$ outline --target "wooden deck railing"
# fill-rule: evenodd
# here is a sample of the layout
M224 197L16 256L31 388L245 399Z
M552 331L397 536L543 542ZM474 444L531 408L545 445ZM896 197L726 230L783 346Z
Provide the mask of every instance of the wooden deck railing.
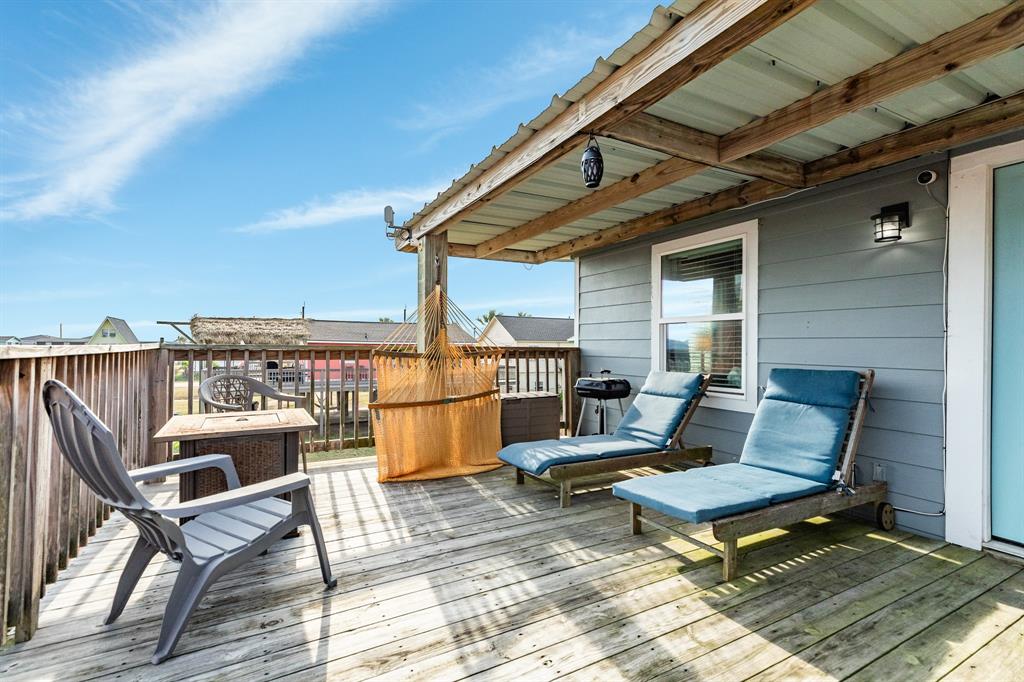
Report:
M169 405L167 398L168 372L167 353L157 344L110 346L19 346L0 348L0 606L3 625L0 641L30 639L36 630L40 600L47 586L110 515L110 508L100 503L60 456L41 399L42 384L48 379L57 379L70 386L111 429L128 468L140 467L165 458L164 446L153 446L151 436L167 420Z
M173 412L179 415L203 412L204 406L199 397L198 386L208 377L228 373L253 377L282 391L306 397L306 407L320 426L305 437L308 451L345 449L373 445L373 425L366 406L375 396L377 382L370 362L373 345L304 346L180 345L165 345L173 365L174 387ZM578 348L508 348L499 366L498 385L503 393L526 391L550 391L561 395L563 409L563 430L574 430L577 412L572 387L579 370ZM264 399L261 407L276 407L275 401Z
M306 403L320 425L304 445L311 450L347 448L373 444L373 429L365 406L376 389L370 361L371 346L301 346L273 347L142 344L109 346L0 346L0 625L0 644L32 638L38 623L39 601L52 581L110 515L110 508L99 502L60 456L41 399L42 384L52 377L70 386L111 430L128 469L164 462L170 453L166 445L153 445L151 436L174 414L202 411L197 388L203 379L219 372L246 373L285 391L313 397ZM579 353L577 348L509 348L499 368L498 384L503 392L543 390L559 393L563 403L563 430L573 432L579 414L572 387L579 370Z

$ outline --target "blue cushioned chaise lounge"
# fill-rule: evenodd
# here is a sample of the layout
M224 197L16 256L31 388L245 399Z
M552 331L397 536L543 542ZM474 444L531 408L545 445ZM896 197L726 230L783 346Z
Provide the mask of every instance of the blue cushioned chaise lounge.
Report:
M499 459L515 467L517 484L523 484L526 476L557 486L560 491L560 503L563 508L571 505L572 479L595 474L698 460L710 460L710 447L682 448L681 436L707 388L711 376L698 374L653 371L649 376L630 407L623 416L613 434L582 436L510 444L498 452Z
M723 579L731 581L737 569L737 538L821 515L866 504L876 504L876 522L885 529L893 528L893 508L886 503L886 483L876 482L853 489L854 461L875 371L862 372L827 370L773 369L770 374L767 388L754 416L739 462L629 480L613 485L613 495L630 502L630 515L633 533L640 533L642 522L684 538L723 557ZM721 551L643 516L644 507L693 524L711 522L713 535L724 544Z

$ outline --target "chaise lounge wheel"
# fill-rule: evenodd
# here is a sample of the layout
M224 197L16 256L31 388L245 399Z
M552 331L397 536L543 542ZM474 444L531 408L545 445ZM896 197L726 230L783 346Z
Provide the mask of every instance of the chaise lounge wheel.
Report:
M888 531L892 530L895 526L895 511L892 505L888 503L881 503L876 506L876 523L879 528Z

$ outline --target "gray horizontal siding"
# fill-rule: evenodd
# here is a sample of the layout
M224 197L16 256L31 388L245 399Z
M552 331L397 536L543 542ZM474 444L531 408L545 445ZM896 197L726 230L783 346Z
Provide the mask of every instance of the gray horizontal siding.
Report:
M944 211L914 181L917 168L905 166L889 174L881 173L838 189L813 190L780 202L695 221L640 240L580 258L579 340L584 374L606 368L640 386L650 368L650 244L755 218L760 218L758 378L762 386L773 367L842 368L875 368L878 375L858 457L858 477L869 481L875 462L885 466L894 505L932 512L942 506L942 406L943 376L942 263L944 247ZM693 444L712 444L717 462L737 460L753 415L701 407L689 426L685 440ZM910 201L913 221L902 242L894 245L874 244L869 217L882 205ZM899 514L898 524L913 531L940 536L944 533L943 518ZM584 431L597 429L593 413L583 415ZM609 418L613 425L621 415L616 405L610 405ZM941 181L932 188L941 199L946 191Z

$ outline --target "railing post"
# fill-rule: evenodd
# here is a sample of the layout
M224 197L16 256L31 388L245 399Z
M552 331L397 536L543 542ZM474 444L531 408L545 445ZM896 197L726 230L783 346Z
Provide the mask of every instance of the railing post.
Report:
M149 388L146 427L146 456L144 461L146 466L164 463L169 459L169 444L157 444L153 442L153 436L170 418L168 407L171 403L168 399L167 392L170 391L173 399L173 382L173 377L168 378L171 362L169 349L160 348L151 352L148 374L148 382ZM160 479L152 483L161 482L165 479Z
M19 360L0 360L0 644L7 644L8 609L12 580L10 554L13 545L11 535L14 528L11 516L11 506L12 486L15 479L14 471L17 461L15 410L15 396L17 392Z
M25 626L16 634L19 641L30 639L38 628L39 602L44 590L49 505L50 501L50 449L53 439L49 421L45 418L41 396L42 383L53 377L53 357L43 357L36 361L37 368L33 389L29 396L31 403L29 428L35 430L33 437L35 448L29 450L30 462L30 477L27 488L31 493L27 502L26 528L29 556L28 584L25 589Z

